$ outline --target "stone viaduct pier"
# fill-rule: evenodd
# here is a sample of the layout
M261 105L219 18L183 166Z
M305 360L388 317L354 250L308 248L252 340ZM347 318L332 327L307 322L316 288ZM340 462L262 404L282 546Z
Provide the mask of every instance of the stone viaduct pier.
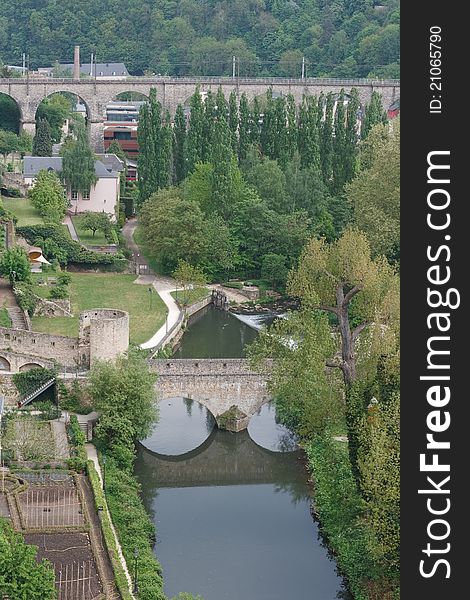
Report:
M156 88L157 97L165 109L173 115L178 104L185 105L198 86L203 93L209 90L216 91L220 86L227 98L233 90L239 98L244 93L250 102L256 97L262 95L272 86L273 91L284 95L292 94L297 102L301 101L303 96L316 96L330 92L338 93L343 89L347 94L353 87L358 90L360 101L362 105L370 101L372 92L376 91L382 95L384 108L388 108L400 95L400 80L337 79L323 78L288 79L280 78L260 78L254 79L218 77L196 77L180 78L162 77L150 78L131 77L119 81L84 79L77 80L48 78L40 79L0 79L0 92L8 95L14 99L19 109L22 128L34 134L37 108L43 99L54 93L61 92L69 92L78 96L86 106L90 137L98 151L103 143L103 131L106 104L115 99L118 94L125 92L136 92L148 96L151 88Z
M250 368L249 361L245 359L152 359L149 363L152 371L158 375L156 390L160 400L172 397L182 397L192 399L204 405L219 422L219 417L236 405L239 412L235 427L230 428L237 431L245 429L248 425L251 416L264 404L272 400L268 387L266 374L254 371ZM270 366L269 361L266 366Z

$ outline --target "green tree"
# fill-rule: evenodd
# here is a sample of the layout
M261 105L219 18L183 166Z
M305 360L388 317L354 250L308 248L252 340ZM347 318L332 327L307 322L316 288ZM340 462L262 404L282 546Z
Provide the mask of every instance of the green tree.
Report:
M261 107L259 99L256 96L253 102L252 109L250 115L250 124L249 128L250 132L250 142L254 145L261 145Z
M26 544L21 534L15 532L6 519L0 517L0 597L22 600L52 600L57 597L55 586L55 575L51 564L47 560L36 561L37 550L36 546Z
M320 141L318 123L318 115L319 109L317 97L304 97L301 105L299 109L298 138L298 149L301 159L301 164L303 168L310 167L319 172L321 167L320 154Z
M346 138L346 128L345 99L344 90L342 90L336 103L336 109L334 119L333 155L332 158L332 192L338 194L342 189L346 180L345 168Z
M370 131L374 126L381 123L384 124L387 122L387 118L386 113L383 108L381 95L377 92L373 90L370 102L366 105L364 118L362 123L361 134L362 139L366 139Z
M189 128L187 142L187 153L188 167L187 172L191 173L197 164L202 161L204 151L203 146L204 109L199 87L190 99L190 115Z
M176 110L173 133L173 153L174 175L174 180L175 184L181 183L185 178L187 173L186 154L187 147L186 142L187 131L186 130L186 119L182 105L180 103Z
M324 121L322 122L320 152L323 176L325 183L330 184L331 182L333 170L333 157L334 153L333 146L333 115L334 101L333 94L329 93L326 100ZM323 105L321 105L320 112L323 110Z
M26 153L31 151L32 145L32 138L28 133L23 131L18 136L13 132L0 129L0 154L3 155L3 160L5 161L7 155L14 152L18 152L23 155Z
M126 418L129 434L134 441L148 437L156 418L154 385L156 378L149 370L145 357L139 350L130 349L126 355L119 356L114 363L109 361L100 361L94 364L90 372L89 383L89 391L94 406L101 413L101 418L116 419L115 432L119 431L119 420L121 416Z
M51 132L52 141L55 143L59 143L62 138L63 132L62 128L66 120L70 117L72 109L72 102L70 98L60 93L56 93L45 99L39 105L36 115L37 123L41 120L46 120L49 124Z
M152 255L158 258L167 272L172 272L181 258L192 264L197 264L204 253L206 244L203 212L196 202L183 196L181 190L173 188L155 193L141 208L141 220L145 237Z
M363 360L362 369L371 369L369 360L375 360L379 354L393 353L396 349L398 320L399 316L399 279L393 268L384 260L371 258L370 246L364 234L354 230L347 230L338 240L330 244L321 239L311 239L303 253L297 270L291 274L289 282L289 292L300 298L305 306L324 311L330 314L336 319L340 342L337 354L328 361L328 366L341 369L346 389L358 378L358 339L362 332L368 331L369 337L368 341L362 336L362 352L360 356ZM354 300L355 319L351 313Z
M178 287L182 287L183 291L182 295L183 305L187 305L189 296L188 295L190 290L194 287L202 287L206 285L207 279L203 270L196 266L190 264L184 260L179 260L177 267L173 273L173 278L177 281Z
M360 105L357 88L353 88L350 93L349 101L347 106L346 117L345 143L344 152L344 165L343 169L345 184L352 180L356 172L357 160L358 128L358 116Z
M275 288L286 282L288 271L286 265L286 257L275 253L270 253L263 256L261 270L261 275L263 279L267 279Z
M358 175L346 188L346 195L354 210L354 219L356 226L365 232L370 242L373 254L385 254L390 260L396 260L399 256L400 224L400 124L399 119L395 119L391 130L383 125L378 125L371 130L368 151L371 162L370 167L362 171Z
M241 163L246 157L248 149L251 142L250 121L251 116L248 101L246 95L242 94L239 107L239 123L238 146L238 158Z
M91 230L94 238L96 231L102 231L106 238L109 238L111 234L112 224L109 215L105 213L99 213L87 211L81 217L80 226L85 230Z
M53 223L61 223L65 215L67 204L67 200L62 186L58 176L54 171L41 170L38 174L34 185L28 192L31 203L38 211L46 222Z
M200 158L202 162L209 162L213 149L215 125L217 119L216 98L210 89L205 97L204 104L202 131L202 150Z
M83 194L89 193L91 188L96 184L97 178L95 170L95 156L90 146L87 130L83 124L75 127L76 140L70 144L64 151L62 157L62 171L61 176L68 189Z
M49 124L46 119L39 119L36 126L36 133L33 140L33 145L32 152L34 156L45 156L49 157L52 156L52 143L51 132Z
M11 283L13 284L17 281L29 281L31 277L31 266L25 250L20 246L14 246L3 253L0 260L0 274L4 277L8 277Z
M252 186L271 209L280 213L289 212L291 208L286 187L286 177L277 162L268 158L265 158L256 162L249 170L245 171L245 178L248 184Z
M229 106L228 123L230 131L231 137L230 135L232 150L235 155L238 155L238 139L239 117L239 111L237 97L235 91L232 91L229 98Z

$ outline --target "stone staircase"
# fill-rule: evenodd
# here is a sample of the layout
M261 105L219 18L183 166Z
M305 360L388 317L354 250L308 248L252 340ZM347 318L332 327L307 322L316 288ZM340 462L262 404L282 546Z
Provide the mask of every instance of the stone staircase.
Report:
M8 307L7 310L11 320L13 329L19 329L26 330L28 329L23 311L18 307Z

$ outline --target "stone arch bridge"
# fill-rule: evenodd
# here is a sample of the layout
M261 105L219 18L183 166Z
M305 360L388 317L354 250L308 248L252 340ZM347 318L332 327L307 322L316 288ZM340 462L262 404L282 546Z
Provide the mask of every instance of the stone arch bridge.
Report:
M244 430L248 425L250 419L262 405L270 401L272 397L268 389L266 373L255 372L250 367L248 360L244 359L152 359L149 363L152 371L158 375L156 390L160 400L172 397L182 397L196 400L207 408L217 420L223 414L235 405L241 413L234 427L229 427L236 431ZM271 367L268 361L265 366Z
M239 96L244 93L250 101L266 92L271 86L274 91L287 95L291 93L299 103L303 96L317 96L321 93L339 93L343 88L347 94L353 87L357 88L362 106L368 102L374 90L382 95L384 107L388 108L400 95L400 80L337 79L323 78L289 79L278 78L236 79L219 77L165 78L149 78L131 77L124 80L113 81L109 80L79 79L81 80L48 78L40 79L0 79L0 92L11 96L16 102L20 111L21 127L34 134L36 111L41 101L53 93L62 92L70 92L80 97L86 106L91 139L98 151L102 145L106 105L122 92L136 92L148 96L151 88L156 88L158 98L164 107L173 115L178 104L185 104L199 85L202 92L210 90L216 91L220 86L227 98L233 90Z

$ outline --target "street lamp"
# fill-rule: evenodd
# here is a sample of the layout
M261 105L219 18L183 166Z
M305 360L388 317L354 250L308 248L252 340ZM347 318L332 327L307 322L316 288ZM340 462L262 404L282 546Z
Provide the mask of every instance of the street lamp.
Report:
M135 548L134 553L135 564L134 565L134 580L133 593L136 594L138 593L138 586L137 569L139 552L137 548Z
M103 463L103 491L105 491L106 487L106 456L103 455L102 461Z

